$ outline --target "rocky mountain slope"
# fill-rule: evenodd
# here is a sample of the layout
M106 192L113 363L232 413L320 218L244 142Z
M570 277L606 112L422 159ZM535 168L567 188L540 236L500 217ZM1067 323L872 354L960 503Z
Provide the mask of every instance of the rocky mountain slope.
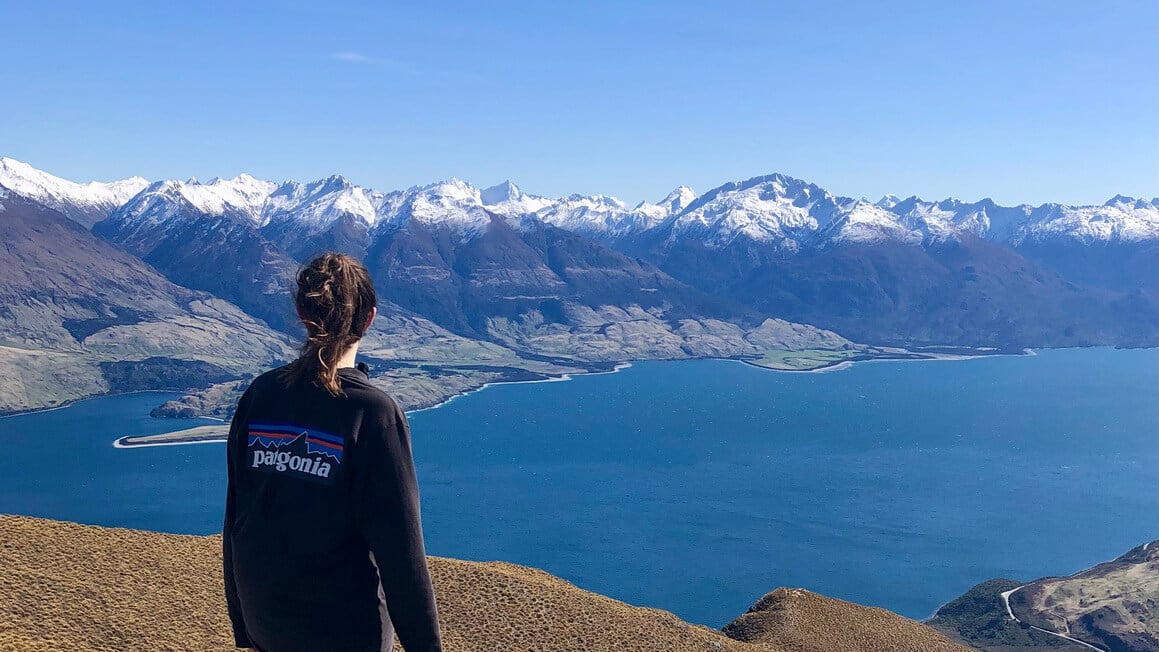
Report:
M93 233L117 245L151 265L176 284L211 293L233 303L277 329L290 332L296 322L290 290L299 264L284 251L264 238L258 230L248 209L264 201L271 185L240 177L229 184L216 180L207 184L171 181L154 183L93 227Z
M1129 292L1138 289L1155 290L1159 280L1159 199L1137 199L1117 195L1102 205L1077 207L1060 205L1001 207L988 200L970 203L953 200L927 202L914 197L898 202L884 200L892 212L911 220L924 215L931 219L937 219L978 237L1008 244L1025 257L1058 272L1066 279L1075 283Z
M0 233L5 263L0 269L0 378L0 412L50 406L83 396L130 389L191 388L235 377L242 377L293 354L286 337L276 334L233 305L211 295L176 286L141 261L102 240L57 211L0 189Z
M953 345L1014 350L1031 347L1117 345L1122 346L1154 346L1159 329L1157 293L1139 288L1129 291L1080 285L1002 245L965 235L958 239L922 247L893 243L847 245L783 257L767 246L744 240L713 250L698 242L682 242L650 254L660 267L673 270L677 277L711 293L731 297L757 310L836 331L858 341L901 346Z
M775 590L723 631L685 623L671 613L628 605L581 589L541 571L505 563L484 563L430 558L447 652L511 650L569 651L778 652L966 652L970 648L952 643L935 630L880 609L863 607L799 590ZM233 650L222 585L219 537L184 536L86 526L0 514L0 637L0 649L16 652L51 649L104 651L145 648L164 650Z

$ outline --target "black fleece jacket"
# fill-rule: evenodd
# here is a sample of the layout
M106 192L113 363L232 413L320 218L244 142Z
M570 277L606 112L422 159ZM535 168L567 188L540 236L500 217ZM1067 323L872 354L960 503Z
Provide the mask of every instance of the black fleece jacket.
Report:
M228 444L228 485L224 529L224 575L228 607L237 647L255 647L264 652L289 652L327 650L378 652L392 650L395 631L407 652L442 651L435 599L424 552L417 484L406 417L392 398L369 383L365 366L339 369L339 380L345 395L335 397L307 380L287 387L276 369L257 377L241 398L230 428Z

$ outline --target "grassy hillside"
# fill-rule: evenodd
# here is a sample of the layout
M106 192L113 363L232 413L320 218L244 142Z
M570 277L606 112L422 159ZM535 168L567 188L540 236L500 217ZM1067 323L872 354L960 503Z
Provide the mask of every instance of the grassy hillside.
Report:
M723 632L683 622L671 613L628 605L581 589L539 570L503 563L483 563L431 558L430 563L438 597L445 647L448 652L540 651L737 652L898 652L966 652L970 649L950 642L933 629L880 609L866 608L799 590L779 590L769 594ZM32 518L0 515L0 642L0 650L15 652L38 650L233 650L221 576L221 539L94 527Z

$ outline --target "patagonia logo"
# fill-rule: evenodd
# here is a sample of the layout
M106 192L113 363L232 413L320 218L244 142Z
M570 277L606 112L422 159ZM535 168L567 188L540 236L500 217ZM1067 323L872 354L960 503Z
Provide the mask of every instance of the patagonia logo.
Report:
M342 462L345 441L339 435L291 424L263 422L250 422L248 432L248 446L251 468L268 472L286 473L312 480L329 480L334 466Z

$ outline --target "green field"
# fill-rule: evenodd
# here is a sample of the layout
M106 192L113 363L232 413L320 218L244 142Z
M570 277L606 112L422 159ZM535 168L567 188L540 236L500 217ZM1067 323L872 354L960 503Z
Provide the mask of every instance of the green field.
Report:
M750 364L776 370L789 371L808 371L833 366L842 362L863 359L873 352L863 349L852 349L850 350L810 350L790 351L778 350L766 352L764 356L758 359L749 360Z

